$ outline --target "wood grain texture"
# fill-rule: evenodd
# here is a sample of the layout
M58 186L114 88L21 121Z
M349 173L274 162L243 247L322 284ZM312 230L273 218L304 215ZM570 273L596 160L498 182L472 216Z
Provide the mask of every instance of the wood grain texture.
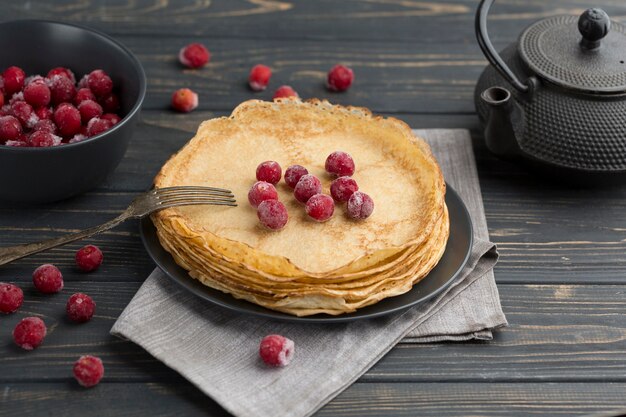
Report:
M106 221L122 211L136 194L150 187L153 176L165 160L191 137L201 120L228 114L242 100L271 97L272 89L281 84L291 84L304 98L318 97L345 104L369 107L377 113L398 117L416 128L466 128L471 129L491 239L497 243L502 256L495 270L504 308L511 326L498 332L492 342L417 344L400 344L356 383L320 411L319 416L476 416L581 415L626 406L626 327L624 320L626 281L626 187L578 189L552 183L549 178L533 176L512 163L499 160L485 150L473 105L473 88L486 62L475 43L473 16L478 0L346 0L199 0L194 2L139 0L69 0L61 2L0 0L1 21L23 18L46 18L87 25L114 36L136 53L146 68L149 84L143 115L128 153L116 172L96 190L60 203L26 208L0 202L0 246L49 238ZM185 380L132 343L109 336L109 329L154 266L142 247L135 222L130 222L89 240L102 248L106 259L100 270L86 275L73 268L75 250L86 242L77 242L0 268L0 281L18 281L26 290L26 303L17 315L0 316L0 416L25 415L75 416L88 409L93 415L224 416L228 414ZM559 14L578 14L591 5L588 0L498 0L490 15L489 32L497 49L514 41L524 27L539 18ZM31 353L12 345L10 334L15 322L26 315L41 315L51 330L43 346ZM69 374L74 359L86 353L102 356L107 370L103 383L91 390L80 390ZM63 269L67 288L60 294L45 296L33 291L29 276L36 265L52 261ZM87 324L75 325L64 318L65 299L78 290L93 295L98 305L96 318ZM181 68L175 58L180 47L191 41L204 42L214 55L208 68L196 71ZM351 65L357 74L354 88L343 94L331 94L323 87L326 70L339 61ZM171 92L186 85L200 93L200 110L190 114L175 114L168 109ZM270 90L255 95L245 87L249 67L262 62L275 69ZM614 18L626 22L626 4L621 0L603 0L601 6Z
M540 416L588 416L592 413L626 408L626 400L623 395L626 385L622 383L601 383L592 385L579 383L559 384L507 384L439 383L435 384L413 383L356 383L351 386L315 415L321 417L387 417L391 415L400 417L479 416L510 416L517 417ZM129 383L102 384L96 388L84 390L68 377L63 382L35 384L10 383L0 385L0 416L14 416L12 410L20 410L26 415L49 415L52 411L55 416L70 417L83 414L88 410L98 410L98 416L200 416L221 417L229 415L191 384ZM115 400L104 403L106 398Z
M626 382L626 324L623 320L623 312L626 308L626 286L603 285L599 286L577 285L500 285L503 308L511 324L497 333L493 342L419 344L403 343L393 350L362 377L361 381L412 382L526 382L557 381L566 382L613 381ZM104 360L108 382L179 382L183 379L132 343L115 338L108 333L114 322L139 287L140 282L104 282L67 280L64 292L54 295L38 295L29 283L22 282L27 296L23 308L15 315L0 317L0 383L20 382L63 381L74 360L83 354L96 354ZM27 315L38 315L48 324L49 332L44 344L35 351L25 352L13 345L10 339L10 331L19 320ZM66 321L64 310L67 296L78 291L90 294L97 303L97 314L91 322L79 325Z

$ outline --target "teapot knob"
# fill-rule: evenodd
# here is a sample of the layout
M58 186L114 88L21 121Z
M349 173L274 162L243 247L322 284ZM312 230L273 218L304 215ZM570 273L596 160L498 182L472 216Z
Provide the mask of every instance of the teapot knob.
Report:
M578 29L582 36L581 45L584 49L593 50L600 47L600 40L607 35L611 25L611 22L609 17L605 11L599 8L592 8L585 11L580 17L578 21Z

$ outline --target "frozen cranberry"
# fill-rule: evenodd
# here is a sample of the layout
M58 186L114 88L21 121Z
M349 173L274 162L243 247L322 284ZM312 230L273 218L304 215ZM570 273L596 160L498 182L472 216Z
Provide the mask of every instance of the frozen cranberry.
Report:
M61 103L56 109L53 116L56 124L61 135L67 137L72 136L80 131L81 127L81 115L77 108L68 103ZM61 77L65 80L67 78Z
M74 103L77 107L82 101L89 100L95 101L96 99L95 95L93 94L89 88L80 88L77 92L74 98Z
M43 293L56 293L62 290L64 285L63 277L59 269L55 266L51 264L44 264L35 269L32 276L34 285L37 290Z
M73 367L73 372L74 376L80 385L88 388L97 385L104 375L104 367L101 359L97 357L89 355L83 355L75 363Z
M24 72L20 67L13 66L6 69L2 74L3 82L4 82L3 87L5 94L9 96L22 90L24 86L24 82L26 77Z
M61 75L54 75L53 77L48 79L48 85L50 89L51 93L51 100L53 104L57 105L63 103L71 103L74 98L76 93L76 89L73 82L65 76Z
M34 125L33 130L34 131L43 131L48 132L54 134L56 134L57 128L53 121L48 119L41 119Z
M350 218L357 220L362 220L368 218L372 213L374 209L374 203L372 199L369 195L364 193L360 191L355 191L349 199L347 205L347 213Z
M51 69L48 73L46 77L50 79L56 75L64 76L65 77L69 79L72 83L72 84L76 84L76 79L74 74L70 69L63 67L58 67Z
M88 76L87 81L89 89L93 92L96 97L105 97L112 93L113 83L110 77L102 70L98 69L91 72Z
M6 146L15 147L28 147L30 146L28 141L26 140L10 140L5 143Z
M88 137L82 134L77 134L70 138L67 143L75 143L80 142L86 139Z
M114 94L111 94L106 97L100 100L99 103L102 107L104 112L109 113L115 113L120 109L120 105L119 101L118 96Z
M81 323L89 321L93 316L95 311L96 305L91 297L82 293L74 293L68 300L66 307L66 312L69 319L74 322Z
M267 365L275 367L283 367L289 364L294 355L295 349L295 345L293 341L280 335L272 334L263 338L260 344L259 353L262 359Z
M104 113L100 118L104 120L109 120L107 121L111 122L111 125L114 125L120 122L121 120L120 116L116 115L118 114L110 113Z
M331 218L334 212L334 200L330 196L323 194L316 194L307 200L305 207L306 212L310 217L319 222L325 221Z
M102 133L106 131L112 127L111 121L99 118L93 118L88 122L87 127L87 136L91 137Z
M251 188L248 193L248 198L249 202L254 208L258 207L260 203L266 200L278 200L278 194L274 186L267 182L261 181L257 181Z
M348 89L352 83L354 78L353 71L349 68L345 66L341 65L336 65L328 72L327 81L327 88L332 91L344 91Z
M337 201L342 202L346 202L355 191L358 191L359 187L355 180L350 177L345 176L335 179L331 184L330 190L333 198Z
M13 338L15 343L22 348L26 350L32 350L39 346L43 341L46 335L47 331L45 324L42 319L35 317L26 317L17 324L13 331Z
M50 103L51 99L51 93L49 87L42 81L40 82L31 82L23 89L24 97L25 101L34 107L46 106Z
M281 86L274 92L273 99L281 98L294 97L299 97L296 91L291 87L287 85L282 85L284 86Z
M294 189L294 195L297 200L303 203L305 203L314 195L321 193L322 187L320 180L312 174L307 174L302 176L296 185Z
M75 259L77 265L81 270L85 272L89 272L94 270L98 268L101 264L103 260L103 255L101 251L97 246L93 245L87 245L82 248L76 252Z
M22 126L19 120L13 116L2 116L0 119L0 141L13 140L17 139L21 135L22 131Z
M23 127L28 128L32 128L36 123L39 119L36 115L31 105L24 101L16 101L11 104L11 114L19 120Z
M199 68L205 66L209 62L210 58L210 53L205 46L199 43L192 43L180 49L178 57L181 64L189 68Z
M284 204L277 200L265 200L260 203L258 207L257 215L261 223L268 228L274 230L282 229L288 223L288 213Z
M13 284L0 282L0 313L8 314L13 313L18 310L21 306L23 302L24 297L23 292L20 287Z
M62 140L61 138L48 131L44 130L40 130L32 132L29 138L29 142L30 146L35 147L46 147L57 146L61 144Z
M53 112L52 108L48 107L40 107L35 109L35 113L39 119L39 120L50 119L53 117Z
M268 182L275 185L280 181L282 172L280 165L274 161L265 161L258 165L256 172L256 177L258 181L263 181Z
M172 96L171 103L172 108L180 112L189 112L195 109L199 105L198 99L198 95L190 89L186 88L182 88L174 92Z
M304 167L300 165L293 165L288 167L285 173L284 178L286 183L290 188L294 188L302 176L308 174L308 170Z
M254 66L251 70L248 78L248 82L251 89L255 91L261 91L265 90L270 80L272 74L271 69L267 66L259 64Z
M339 177L344 176L353 176L355 169L355 164L351 156L345 152L339 151L335 151L327 157L325 163L325 167L326 171Z
M99 104L94 101L90 100L85 100L78 105L78 109L80 113L82 122L87 123L92 119L96 117L100 117L103 113L103 109Z

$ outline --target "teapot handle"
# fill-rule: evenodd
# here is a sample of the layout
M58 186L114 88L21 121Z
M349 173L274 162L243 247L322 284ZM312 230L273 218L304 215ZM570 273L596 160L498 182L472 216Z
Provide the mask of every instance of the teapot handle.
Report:
M521 82L501 58L493 46L489 38L487 31L487 16L490 8L495 0L481 0L476 13L475 22L475 30L478 43L486 58L507 81L515 88L522 93L528 93L533 85L531 80L526 84Z

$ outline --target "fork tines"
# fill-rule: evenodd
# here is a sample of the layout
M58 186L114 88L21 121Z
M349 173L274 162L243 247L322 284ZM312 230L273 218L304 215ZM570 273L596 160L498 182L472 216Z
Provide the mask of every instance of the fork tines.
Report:
M186 205L201 204L218 205L237 206L233 193L229 190L220 188L197 186L178 186L174 187L158 188L153 190L153 194L157 199L162 207L167 206Z

